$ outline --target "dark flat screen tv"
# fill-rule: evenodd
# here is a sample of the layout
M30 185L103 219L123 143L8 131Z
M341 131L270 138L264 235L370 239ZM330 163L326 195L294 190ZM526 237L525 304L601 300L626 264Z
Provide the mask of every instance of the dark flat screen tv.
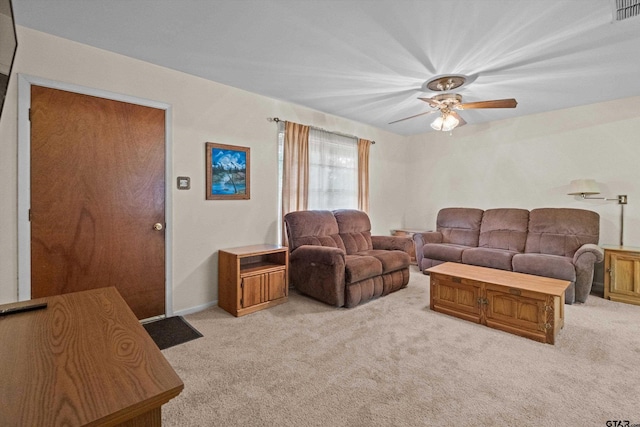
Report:
M5 97L11 74L11 71L17 48L17 41L13 11L11 0L0 0L0 94L1 98L0 105L0 115L4 109Z

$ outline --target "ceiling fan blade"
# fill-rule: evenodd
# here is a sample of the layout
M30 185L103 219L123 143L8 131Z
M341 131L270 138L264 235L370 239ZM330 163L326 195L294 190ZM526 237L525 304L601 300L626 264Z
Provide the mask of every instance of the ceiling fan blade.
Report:
M430 114L435 112L439 112L436 110L432 110L408 117L394 121L393 121L388 124L391 124L399 122L410 119L424 115Z
M437 100L435 100L431 98L423 97L421 97L417 98L427 103L431 106L435 108L439 108L441 106L441 102Z
M515 108L518 102L512 98L510 99L495 100L474 102L461 104L457 108L464 110L471 109L494 108Z
M456 112L452 110L449 114L454 117L459 121L458 125L455 127L459 127L464 125L468 123Z

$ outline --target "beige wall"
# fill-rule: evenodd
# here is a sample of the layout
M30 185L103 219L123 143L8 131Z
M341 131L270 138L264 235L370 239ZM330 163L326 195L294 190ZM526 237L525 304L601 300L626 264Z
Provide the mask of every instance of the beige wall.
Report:
M11 65L11 61L13 57L13 53L15 45L13 30L13 22L11 17L0 13L0 73L8 74Z
M579 107L479 125L469 125L455 130L452 135L444 133L432 133L407 138L407 145L411 153L411 169L406 181L410 183L406 207L405 222L407 226L426 229L434 227L437 210L447 206L467 206L483 208L502 207L519 207L529 209L539 207L565 207L591 209L601 215L601 244L619 244L620 208L616 201L588 200L566 195L571 179L592 178L600 184L602 196L615 197L619 194L627 194L630 202L625 207L625 245L640 246L640 153L640 96L610 102Z
M17 124L17 73L103 90L166 103L172 106L173 148L171 152L173 175L170 179L173 199L173 260L173 310L180 311L202 306L217 300L217 251L221 248L260 243L277 243L277 126L266 119L271 116L377 140L371 151L371 217L375 232L388 233L389 229L401 225L406 185L403 174L393 173L404 159L402 137L384 132L371 127L237 89L18 26L19 46L4 112L0 124L0 198L3 202L0 208L0 303L14 301L17 297ZM204 142L214 142L251 147L251 199L247 201L205 201L204 196L205 167ZM175 177L183 175L192 177L192 189L188 191L175 190Z
M485 208L508 206L530 208L545 206L589 208L601 213L601 243L617 243L619 206L615 202L583 201L566 195L569 181L578 178L594 178L600 183L606 195L629 194L629 203L626 207L626 244L640 246L639 177L637 170L640 146L635 140L640 133L640 97L456 129L452 136L433 132L406 138L381 131L371 127L280 101L263 97L171 70L20 27L18 31L19 47L13 72L169 103L173 113L172 186L174 227L173 232L173 309L179 311L201 307L217 299L217 250L226 247L276 241L277 215L277 156L276 125L267 121L267 117L277 117L376 140L371 152L371 217L375 234L384 234L398 226L434 228L437 210L446 206L471 206ZM13 74L0 126L0 257L0 303L17 299L17 78ZM207 141L251 147L251 201L204 201L204 145ZM192 176L191 191L175 191L175 176Z
M499 207L519 207L529 209L540 207L567 207L593 210L600 214L600 243L617 245L619 241L621 206L615 201L583 200L575 196L568 196L569 182L574 179L591 178L598 182L603 196L615 198L618 194L627 194L630 202L624 206L624 245L640 247L640 145L637 140L640 133L640 96L596 104L478 125L469 125L455 130L452 135L445 133L431 133L407 138L407 146L411 154L408 181L408 195L405 205L405 226L422 229L434 229L437 212L441 207L456 206L477 207L485 209ZM604 270L602 264L595 266L594 288L603 286Z
M572 179L593 178L598 182L603 196L615 198L619 194L627 194L630 202L624 206L624 245L640 247L640 145L637 140L640 133L640 96L473 126L469 125L456 130L452 135L445 133L432 133L407 138L407 146L411 153L408 181L412 184L405 205L405 225L412 228L434 229L439 208L450 206L467 206L485 209L499 207L518 207L528 209L539 207L565 207L592 210L600 214L600 243L618 245L620 236L620 206L616 201L586 200L566 194ZM595 270L594 289L603 288L604 268L600 263Z

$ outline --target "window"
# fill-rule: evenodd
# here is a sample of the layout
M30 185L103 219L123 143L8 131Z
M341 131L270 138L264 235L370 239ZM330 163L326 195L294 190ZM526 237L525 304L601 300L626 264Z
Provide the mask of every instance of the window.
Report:
M311 128L309 132L309 175L308 210L358 209L358 162L357 139L332 133L327 131ZM278 133L279 153L279 198L282 193L282 174L284 131L281 125Z
M358 156L356 139L334 134L329 132L310 128L309 135L309 179L308 208L314 210L357 209L358 205L357 195L358 177Z
M369 147L375 142L351 136L333 133L297 123L279 121L278 141L279 145L279 218L291 211L304 209L315 210L358 209L367 212L369 205L368 169ZM283 244L285 241L281 223L278 228Z

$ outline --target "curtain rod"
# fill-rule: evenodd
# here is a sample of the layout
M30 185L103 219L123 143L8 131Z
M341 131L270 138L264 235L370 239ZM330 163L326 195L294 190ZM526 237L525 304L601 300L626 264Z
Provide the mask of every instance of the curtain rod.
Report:
M342 136L351 138L360 139L358 136L348 134L339 132L331 131L317 127L313 126L308 126L313 129L317 130L331 133ZM276 117L272 118L268 118L267 120L273 122L280 123L278 122L284 121ZM371 144L375 144L375 141L371 141Z

